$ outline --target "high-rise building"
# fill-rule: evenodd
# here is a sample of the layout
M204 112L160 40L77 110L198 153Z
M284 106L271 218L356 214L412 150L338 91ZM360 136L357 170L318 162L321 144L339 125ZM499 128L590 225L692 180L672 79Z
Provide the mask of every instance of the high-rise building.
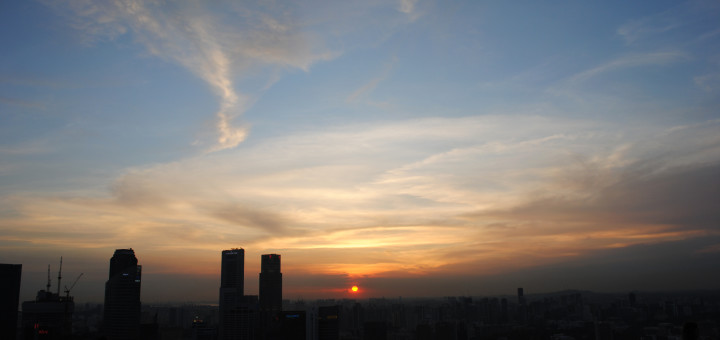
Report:
M235 289L238 295L241 296L244 294L244 249L240 248L234 248L234 249L222 251L221 274L221 288Z
M0 264L0 338L15 339L16 337L19 300L19 295L21 282L22 264Z
M58 339L67 340L72 339L72 315L74 311L74 306L73 297L68 295L64 296L44 290L40 290L37 294L35 301L25 301L22 305L22 319L23 339Z
M282 286L281 257L277 254L266 254L261 256L261 272L259 275L259 296L260 318L262 330L262 338L267 339L280 339L280 323L279 316L282 309Z
M72 339L72 315L74 311L74 306L73 297L69 295L69 289L65 289L66 295L64 296L60 295L60 287L61 271L58 272L57 294L51 292L50 266L48 266L48 279L46 289L38 291L36 299L32 301L26 301L22 303L22 339L32 340L37 339L54 339L67 340ZM62 268L62 259L60 268Z
M141 310L140 296L141 284L141 269L133 249L117 249L110 261L109 279L106 283L105 292L103 324L103 330L108 340L121 339L135 339L139 338Z
M238 248L222 251L221 268L221 281L219 301L219 339L223 340L228 339L240 339L243 328L248 319L248 313L252 308L247 309L248 304L244 297L244 249Z
M259 275L259 301L261 311L271 313L275 315L279 314L282 308L282 284L281 261L281 256L277 254L267 254L261 256L261 272Z

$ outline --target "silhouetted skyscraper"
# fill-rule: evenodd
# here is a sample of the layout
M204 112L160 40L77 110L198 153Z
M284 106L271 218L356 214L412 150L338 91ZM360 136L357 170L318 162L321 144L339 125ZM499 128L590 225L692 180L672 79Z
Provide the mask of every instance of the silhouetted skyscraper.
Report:
M239 339L243 328L248 319L247 315L252 308L248 309L248 304L243 297L244 293L244 249L238 248L228 250L223 250L221 262L221 282L219 302L219 315L220 319L219 330L219 337L221 340L230 339Z
M22 264L0 264L0 338L15 339L16 335L19 299L19 295L21 282Z
M281 257L277 254L266 254L261 256L261 272L259 275L259 302L262 333L264 339L280 339L280 322L279 317L282 307L282 286Z
M237 294L241 297L244 293L244 249L238 248L222 251L221 274L221 288L229 288L236 289Z
M281 261L281 256L276 254L267 254L261 256L261 272L259 276L259 301L261 311L273 314L278 314L282 308L282 284Z
M117 249L110 261L109 279L106 283L104 309L103 326L104 332L109 340L122 339L139 339L139 333L141 310L140 296L141 282L141 269L133 249Z

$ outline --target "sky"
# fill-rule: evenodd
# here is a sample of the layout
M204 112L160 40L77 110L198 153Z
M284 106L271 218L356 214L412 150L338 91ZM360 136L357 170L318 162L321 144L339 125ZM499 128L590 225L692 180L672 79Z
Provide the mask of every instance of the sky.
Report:
M143 267L143 302L217 301L221 249L245 248L245 294L257 294L260 254L281 253L285 299L512 294L520 286L529 294L575 288L602 291L707 289L720 287L720 282L720 190L720 3L713 1L592 2L484 1L263 1L50 0L0 2L0 263L23 263L22 301L45 287L48 263L55 278L60 256L64 258L62 289L83 273L72 293L77 301L101 302L113 250L132 247Z

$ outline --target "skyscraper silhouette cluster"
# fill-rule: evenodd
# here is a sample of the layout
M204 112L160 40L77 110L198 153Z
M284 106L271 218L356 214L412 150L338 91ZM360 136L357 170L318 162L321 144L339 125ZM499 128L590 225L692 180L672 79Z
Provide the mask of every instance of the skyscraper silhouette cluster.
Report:
M720 296L717 291L669 295L662 293L637 295L636 291L624 296L577 291L527 295L523 288L517 288L517 296L485 297L448 297L441 299L369 299L364 302L351 299L283 302L281 256L277 254L262 254L258 295L246 295L244 271L245 250L240 248L221 251L221 272L218 305L153 306L141 305L142 268L133 249L116 249L110 261L108 278L106 282L104 304L93 307L88 304L75 306L71 291L74 283L61 294L61 269L58 273L57 294L51 287L49 266L47 288L38 292L35 300L23 302L21 318L17 314L22 265L0 264L0 340L5 339L189 339L198 340L237 339L260 340L297 339L328 340L425 339L486 340L502 338L513 339L603 339L636 338L667 339L690 335L697 339L720 339ZM97 329L88 330L88 324Z
M261 256L261 272L259 276L259 295L244 295L244 248L236 248L221 251L221 282L219 292L219 316L217 339L246 339L250 340L281 339L305 339L305 311L282 313L282 287L281 256L277 254L266 254ZM110 260L108 279L106 283L100 334L107 340L128 340L157 338L157 327L145 327L141 323L142 307L140 299L142 280L142 269L133 249L116 249ZM48 266L48 289L39 291L35 300L23 302L22 339L73 339L72 331L73 299L66 285L65 297L60 294L61 270L58 274L58 293L51 293L50 267ZM16 339L17 321L22 265L0 264L3 294L0 300L0 339ZM215 332L208 332L203 321L196 317L193 321L193 327L202 330L203 337L215 339Z
M244 249L235 248L222 251L221 276L221 281L219 301L219 339L223 340L240 339L280 339L285 338L282 333L288 331L283 329L281 256L277 254L266 254L261 256L261 272L259 276L259 296L244 294ZM299 314L295 313L293 318L300 318Z

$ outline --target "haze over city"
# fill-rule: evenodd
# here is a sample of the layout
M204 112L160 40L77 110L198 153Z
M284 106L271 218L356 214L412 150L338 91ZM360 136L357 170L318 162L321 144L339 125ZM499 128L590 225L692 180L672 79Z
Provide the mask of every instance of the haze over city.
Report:
M101 302L113 250L132 247L143 268L142 302L218 300L221 249L245 248L245 292L256 292L261 254L282 254L284 299L511 294L520 286L530 293L572 288L605 291L710 289L720 287L720 196L720 4L713 1L674 1L589 3L385 1L339 2L181 2L145 1L102 2L70 1L0 1L0 263L22 263L21 301L30 300L46 284L47 264L55 272L61 255L66 278L85 273L73 292L76 302Z

